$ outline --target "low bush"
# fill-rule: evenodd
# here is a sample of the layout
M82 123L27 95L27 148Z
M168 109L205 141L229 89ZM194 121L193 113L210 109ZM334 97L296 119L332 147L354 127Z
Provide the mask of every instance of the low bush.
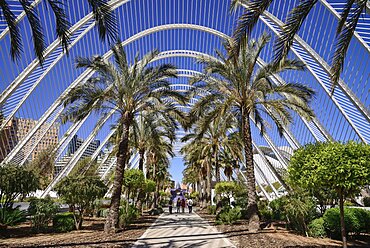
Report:
M128 226L135 220L139 218L140 214L139 210L135 207L132 205L130 205L126 206L127 203L125 203L120 209L119 215L120 227L124 228Z
M370 212L362 209L356 208L344 208L344 217L346 232L346 234L351 233L356 233L356 234L370 231ZM329 237L337 239L341 238L340 212L339 208L331 208L326 211L323 217L324 221L324 226Z
M69 232L76 229L74 217L73 213L69 212L65 212L67 213L63 213L55 215L53 219L53 228L58 232Z
M326 237L326 231L324 225L324 220L321 216L320 218L315 219L310 222L308 226L308 233L310 237L321 238Z
M26 221L26 211L23 211L19 210L19 207L15 208L0 208L0 229L5 229L9 226L14 226Z
M149 214L150 215L159 215L163 213L164 212L162 208L160 207L152 209L148 212Z
M213 215L217 214L216 213L217 207L215 206L208 206L207 209L208 214Z
M51 198L47 198L43 199L31 199L29 207L27 212L31 215L31 219L32 225L36 230L40 230L46 228L57 212L58 212L59 206L55 204Z
M268 202L266 201L258 201L258 206L259 216L262 221L270 221L272 219L272 215L273 215L272 211L268 206ZM242 217L244 217L243 215L243 211L242 213Z
M232 224L234 223L241 218L241 211L240 207L237 207L233 208L226 208L222 209L220 213L217 214L216 219L216 224Z
M308 230L307 231L307 226L311 221L317 217L316 205L312 197L306 195L301 193L294 193L277 199L271 202L270 201L271 214L273 220L283 220L287 222L289 228L298 232L302 234L306 234Z
M364 197L363 199L363 203L365 207L370 207L370 197Z

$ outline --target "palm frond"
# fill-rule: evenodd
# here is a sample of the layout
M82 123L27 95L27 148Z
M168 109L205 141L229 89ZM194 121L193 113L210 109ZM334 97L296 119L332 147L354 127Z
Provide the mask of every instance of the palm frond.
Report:
M100 39L103 40L106 38L110 41L114 42L117 40L118 34L118 30L116 17L109 4L107 0L88 0L88 2L94 14L94 18L98 28L99 34Z
M333 92L335 87L337 84L341 74L343 67L344 60L349 46L356 27L359 19L365 8L368 1L366 0L358 0L354 6L349 4L349 2L346 6L345 13L342 18L339 24L337 32L339 32L336 42L335 46L335 50L332 61L331 72L331 79L332 83L331 90ZM350 14L346 14L347 12L351 12ZM347 20L343 20L345 18Z
M234 54L239 54L240 46L246 38L246 37L250 35L260 16L265 10L269 7L273 0L255 0L243 1L233 0L231 6L236 6L236 2L244 4L245 9L242 15L238 19L236 27L234 32L233 37L236 43Z
M31 27L32 36L34 45L35 53L35 54L39 60L41 65L42 65L44 60L43 51L44 53L45 45L44 36L42 28L41 23L35 9L28 0L19 0L26 14L28 20Z
M69 29L71 25L64 9L64 3L59 0L48 0L48 4L49 4L55 16L56 24L56 32L58 36L61 41L64 51L68 54L68 47L70 43L70 36Z
M9 28L10 36L11 40L10 49L11 59L16 60L20 59L20 57L22 50L22 44L21 37L18 26L16 22L16 18L14 14L10 9L8 4L6 0L0 0L0 5L2 12L2 13Z
M298 32L302 24L308 15L311 10L317 2L317 0L302 0L289 14L277 40L276 41L275 46L274 63L278 63L285 58L290 50L290 48L293 43L295 34Z

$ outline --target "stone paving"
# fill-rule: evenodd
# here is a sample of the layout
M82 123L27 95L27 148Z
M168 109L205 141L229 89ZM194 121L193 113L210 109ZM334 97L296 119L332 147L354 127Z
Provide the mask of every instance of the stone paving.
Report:
M134 247L138 248L151 247L174 248L192 248L199 247L208 248L231 247L235 247L222 233L218 232L216 228L211 226L196 213L191 214L187 213L172 214L164 213L152 225L136 242Z

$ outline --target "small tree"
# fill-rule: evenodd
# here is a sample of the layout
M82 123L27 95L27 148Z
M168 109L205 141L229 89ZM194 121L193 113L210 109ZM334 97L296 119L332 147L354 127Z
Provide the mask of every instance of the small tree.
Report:
M83 215L86 210L93 207L94 202L96 199L103 198L108 189L106 185L97 177L85 176L77 176L75 177L67 177L62 180L56 187L57 192L71 208L74 216L76 228L78 230L82 227Z
M130 169L125 172L123 183L123 184L126 189L127 195L127 200L129 200L131 193L137 192L139 189L144 187L145 185L145 179L144 174L141 170L137 169ZM136 195L132 196L135 198Z
M297 150L291 159L289 168L288 169L289 179L293 185L309 190L315 188L325 190L333 190L339 199L341 226L341 231L343 243L343 247L347 247L345 226L344 219L344 201L346 197L351 197L359 193L362 187L370 183L370 146L362 143L349 142L345 144L334 142L323 143L309 144L304 147Z
M25 196L28 194L37 190L39 186L39 178L32 172L23 167L17 166L13 164L7 164L0 168L0 203L2 204L2 208L13 209L13 204L16 199L21 196Z
M230 203L230 199L236 191L237 189L238 188L236 183L234 182L220 182L215 185L215 190L216 194L221 195L222 195L227 198L228 202L229 205Z

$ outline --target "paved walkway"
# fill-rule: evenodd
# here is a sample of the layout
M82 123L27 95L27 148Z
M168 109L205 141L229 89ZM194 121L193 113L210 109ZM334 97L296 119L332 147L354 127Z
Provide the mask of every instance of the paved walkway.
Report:
M176 214L163 213L152 225L136 242L134 247L139 248L149 247L178 248L192 248L199 247L208 248L231 247L235 247L222 233L218 232L216 228L211 226L198 215L194 213L190 214L186 213Z

